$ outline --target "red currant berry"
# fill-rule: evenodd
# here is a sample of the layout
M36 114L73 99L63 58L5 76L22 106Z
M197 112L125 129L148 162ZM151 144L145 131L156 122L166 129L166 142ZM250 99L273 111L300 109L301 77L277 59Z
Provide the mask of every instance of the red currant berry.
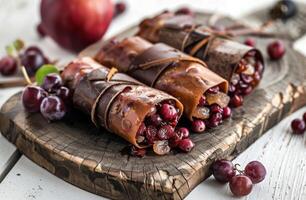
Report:
M193 149L194 145L194 143L190 140L192 139L186 138L181 140L180 140L178 144L178 148L183 151L185 152L189 152Z

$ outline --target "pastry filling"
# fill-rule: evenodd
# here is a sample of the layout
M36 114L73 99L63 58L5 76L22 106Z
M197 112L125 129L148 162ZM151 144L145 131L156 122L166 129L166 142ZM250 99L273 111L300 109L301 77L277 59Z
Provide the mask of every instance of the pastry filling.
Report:
M177 125L180 113L179 109L175 105L175 100L168 100L162 102L154 107L151 112L147 115L144 121L139 128L136 137L137 143L142 146L148 145L152 145L155 153L159 155L163 155L169 153L171 149L177 148L185 152L190 151L194 145L189 138L189 133L188 129L184 128L179 128L175 130L176 125ZM144 149L139 149L136 147L132 147L131 151L132 155L142 156L146 153ZM188 143L188 145L185 144Z
M250 51L250 52L246 54L242 60L240 61L236 70L231 79L229 87L229 94L231 98L231 106L236 107L237 107L243 104L239 102L238 103L237 99L243 100L243 96L249 95L258 84L262 77L264 68L263 64L259 58L255 55L257 51Z

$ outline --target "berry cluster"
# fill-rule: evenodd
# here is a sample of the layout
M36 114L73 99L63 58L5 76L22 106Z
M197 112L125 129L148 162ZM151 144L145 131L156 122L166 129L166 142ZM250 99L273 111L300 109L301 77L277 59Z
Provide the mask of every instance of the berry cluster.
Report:
M62 86L62 80L60 76L56 73L52 73L44 76L43 82L41 86L30 85L26 87L23 91L22 98L22 102L25 109L29 112L40 112L43 116L46 119L50 122L62 119L65 115L70 104L71 95L70 90L66 87Z
M190 140L189 136L189 132L187 128L182 127L175 130L175 126L177 125L179 116L179 112L176 108L173 101L166 101L156 106L156 109L149 114L139 128L136 137L137 143L143 145L149 144L153 145L153 151L159 155L163 155L169 153L171 149L179 149L184 152L189 152L194 147L194 143ZM131 154L133 155L142 157L146 153L146 149L139 149L136 147L131 147Z
M211 167L212 173L215 178L218 182L224 183L228 183L229 181L229 186L232 193L236 196L244 196L249 194L252 190L253 184L256 184L264 180L264 179L266 175L266 170L263 164L258 161L253 161L247 164L243 171L238 169L238 164L235 165L230 161L222 159L223 160L218 160L213 163Z
M0 59L0 71L3 76L10 76L14 74L18 71L18 65L25 66L27 73L31 76L35 74L35 73L42 65L50 63L48 58L46 57L42 51L42 50L35 46L30 46L25 49L24 50L25 46L23 40L16 40L10 45L6 46L7 55Z
M227 106L229 99L229 97L222 92L220 90L219 86L215 86L207 90L201 97L197 106L196 111L195 109L194 119L191 124L191 128L193 132L199 133L203 132L207 128L213 128L219 126L223 121L225 119L229 118L231 115L231 109Z
M291 127L294 134L303 134L306 130L306 111L303 115L303 119L294 119L291 123Z

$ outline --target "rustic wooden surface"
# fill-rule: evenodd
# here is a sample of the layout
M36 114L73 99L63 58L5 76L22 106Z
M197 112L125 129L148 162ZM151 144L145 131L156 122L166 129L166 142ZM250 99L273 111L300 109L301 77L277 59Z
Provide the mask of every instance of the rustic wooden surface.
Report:
M147 199L151 198L180 199L184 197L209 174L208 167L213 160L222 157L235 157L251 144L266 131L288 114L306 103L305 90L306 85L305 81L306 75L304 68L306 63L305 58L288 47L285 58L278 62L268 63L264 78L259 88L250 96L246 100L243 108L236 109L233 118L227 121L217 129L210 131L205 134L193 134L192 138L196 144L195 149L188 154L173 154L161 157L149 155L142 159L122 155L121 151L127 143L103 130L96 130L83 115L77 113L65 121L51 124L43 120L39 114L29 114L21 111L20 94L16 94L6 103L1 112L1 130L4 136L18 147L28 157L57 176L88 191L114 199ZM271 39L259 39L260 46L264 48Z

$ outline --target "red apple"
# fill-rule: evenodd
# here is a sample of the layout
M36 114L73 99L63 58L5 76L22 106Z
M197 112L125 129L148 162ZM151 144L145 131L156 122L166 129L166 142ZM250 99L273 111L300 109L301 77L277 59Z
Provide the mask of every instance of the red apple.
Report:
M114 7L111 0L41 0L41 27L46 35L47 35L54 39L60 46L73 51L79 51L102 38L111 22L113 14L113 9Z

